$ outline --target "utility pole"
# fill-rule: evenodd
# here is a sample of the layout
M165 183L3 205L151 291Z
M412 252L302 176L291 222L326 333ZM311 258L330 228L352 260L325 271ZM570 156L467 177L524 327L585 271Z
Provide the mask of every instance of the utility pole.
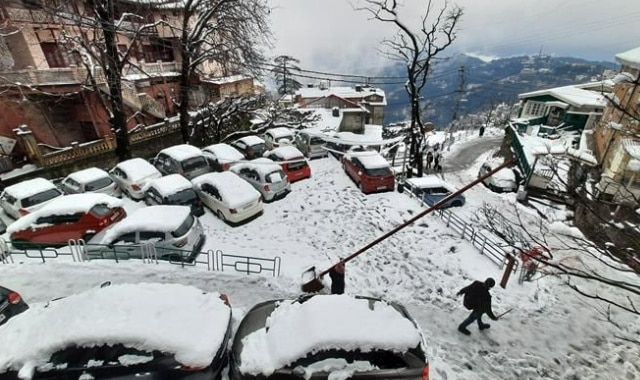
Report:
M283 64L283 95L287 95L287 69L286 65L287 63L287 59L284 59Z
M457 127L458 114L460 106L461 101L464 95L465 81L465 65L461 65L458 71L459 77L459 85L456 91L457 97L451 124L449 128L449 141L447 149L449 151L451 146L453 142L453 131L454 127Z

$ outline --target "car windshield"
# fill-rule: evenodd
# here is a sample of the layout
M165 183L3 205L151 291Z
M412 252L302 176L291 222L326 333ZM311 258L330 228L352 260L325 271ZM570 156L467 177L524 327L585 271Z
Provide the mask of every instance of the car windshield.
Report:
M112 184L113 180L112 179L108 177L104 177L93 181L85 185L85 190L88 191L93 191L101 189L106 187Z
M87 347L72 346L53 353L49 362L53 364L54 370L61 368L63 372L67 368L76 368L97 367L109 365L130 365L147 363L159 358L168 356L159 351L148 352L139 350L131 347L127 347L122 344Z
M318 137L312 137L310 141L310 144L313 145L320 145L324 143L324 140L322 138Z
M350 351L333 349L320 351L314 354L308 354L305 358L299 359L286 368L292 369L299 366L306 367L310 365L324 360L337 359L342 359L349 363L357 362L368 362L379 369L390 369L407 367L408 363L403 358L403 354L380 350L375 350L367 352L362 352L359 350Z
M98 217L101 217L107 215L111 210L107 205L103 204L97 204L91 208L90 213Z
M207 162L204 157L198 156L199 157L194 157L187 159L182 162L182 167L185 172L188 172L200 169L205 168L208 166Z
M266 181L269 183L277 183L282 181L286 176L284 172L280 170L279 170L269 173L266 177Z
M256 152L260 152L262 153L266 151L266 147L264 143L259 143L248 147L252 150Z
M383 168L373 168L365 169L365 173L368 175L373 176L385 176L392 175L392 172L390 168L386 167L381 167Z
M175 237L179 237L184 235L188 232L195 222L195 219L193 215L189 214L182 224L174 231L171 232L172 236Z
M299 170L304 168L308 166L306 160L302 159L300 159L300 161L288 163L287 165L287 169L291 171L295 170Z
M27 208L50 200L57 197L57 196L62 195L58 189L50 189L39 193L23 199L22 202L22 207Z
M195 191L191 189L187 189L180 191L167 197L168 204L177 205L181 205L192 204L197 198Z

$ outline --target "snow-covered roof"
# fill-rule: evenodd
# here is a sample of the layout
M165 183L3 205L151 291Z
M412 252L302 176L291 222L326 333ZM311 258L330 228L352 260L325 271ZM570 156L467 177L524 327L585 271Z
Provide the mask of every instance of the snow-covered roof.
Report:
M265 153L265 155L274 154L284 160L288 160L300 158L304 158L304 155L296 147L289 145L278 147L272 150Z
M101 169L94 167L89 168L74 172L68 175L67 177L72 179L79 183L84 184L90 183L96 180L104 178L110 176L107 172Z
M361 299L348 295L317 295L302 303L287 300L281 301L267 320L266 326L251 333L243 339L243 348L240 358L240 372L248 374L263 374L268 376L276 370L304 357L309 353L321 350L339 349L349 351L359 350L363 352L379 349L401 353L422 343L422 335L414 323L405 317L395 308L384 301L371 303L368 299Z
M38 218L53 215L70 215L82 212L86 213L93 207L98 204L104 204L111 208L118 207L122 207L123 203L120 199L105 194L97 193L83 193L79 194L64 195L57 198L48 203L38 210L24 216L8 226L7 231L10 233L21 231L31 226Z
M386 159L376 151L357 151L355 152L347 152L344 156L351 157L357 157L364 167L369 169L390 167L390 165Z
M248 162L244 162L236 165L231 168L232 171L237 172L243 168L249 168L253 169L257 171L265 176L276 171L281 171L282 167L274 162L274 161L265 157L261 157L252 160Z
M231 319L231 310L220 298L220 293L206 293L198 288L177 284L139 283L115 285L102 288L96 288L47 303L32 304L29 309L0 327L0 333L4 341L11 344L0 344L0 372L23 369L28 374L29 369L46 365L52 354L60 349L74 345L95 346L120 344L146 351L157 350L173 354L179 363L192 367L205 367L209 365L222 343ZM167 328L178 323L179 327Z
M247 182L233 172L227 171L221 172L207 173L197 177L192 182L197 186L206 183L213 185L219 190L220 194L227 203L229 207L234 208L241 206L254 201L260 198L261 194Z
M33 179L23 181L19 183L6 187L3 191L18 199L29 197L38 193L52 189L56 189L56 186L50 181L46 179L38 177Z
M177 193L184 190L194 188L191 182L183 176L179 174L170 174L163 177L158 178L153 180L149 183L149 187L153 187L159 192L161 196L166 197Z
M233 147L227 144L223 143L216 144L210 145L202 149L202 150L205 155L209 153L213 154L220 163L225 163L243 160L245 156Z
M602 108L607 105L607 100L602 94L596 91L585 90L580 88L577 86L565 86L541 90L520 94L518 95L520 99L523 99L540 96L547 95L555 97L564 102L576 107L595 107Z
M380 134L380 136L373 134L357 134L350 132L338 132L334 133L328 133L325 138L326 141L338 143L348 145L360 145L364 146L373 145L381 145L383 141Z
M243 80L252 80L252 78L248 76L242 75L234 75L230 76L213 78L206 78L202 79L202 82L210 83L219 85L232 83L237 82Z
M151 164L145 160L141 158L134 158L127 160L123 161L116 165L116 167L124 171L127 175L131 181L136 181L147 177L154 176L161 176L160 172Z
M182 161L191 158L195 157L202 156L202 151L198 148L191 145L185 144L180 144L163 149L158 153L163 153L175 159L175 160Z
M251 136L246 136L242 137L235 141L241 141L250 146L253 145L259 144L263 144L266 142L261 138L260 137L253 135L249 135Z
M314 87L310 88L306 87L298 89L295 94L303 98L320 98L332 95L348 99L358 99L362 101L366 97L373 95L377 95L382 97L382 101L371 104L386 105L386 98L385 93L382 89L369 86L357 86L362 91L357 91L357 87L330 87L326 88Z
M135 231L158 231L171 232L178 229L192 211L189 206L168 205L154 205L137 209L121 221L110 227L101 240L102 243L109 242L114 238L123 234Z
M333 111L330 109L318 108L313 109L309 109L312 113L318 116L318 120L308 123L312 126L314 130L318 130L320 132L329 132L338 130L343 118L343 113L339 111L338 116L333 116ZM299 109L302 111L308 109Z
M635 48L615 55L616 60L622 65L631 67L636 69L640 69L640 46Z

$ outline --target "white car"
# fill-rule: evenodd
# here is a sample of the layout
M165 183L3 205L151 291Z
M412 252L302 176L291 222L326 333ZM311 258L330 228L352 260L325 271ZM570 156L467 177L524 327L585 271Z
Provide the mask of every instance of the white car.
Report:
M217 144L210 145L202 149L203 154L214 171L225 171L235 164L244 160L244 155L232 146L224 143L219 143Z
M282 146L287 145L291 145L295 143L295 135L294 131L288 128L282 127L276 127L268 130L264 133L263 138L268 150L270 150Z
M160 178L162 175L153 165L141 158L135 158L123 161L116 165L109 173L118 184L122 191L124 193L134 200L142 200L145 195L145 191L150 181L156 178Z
M511 168L504 168L491 176L483 180L483 184L493 191L498 192L517 192L518 185L515 174ZM491 158L482 164L478 173L478 179L503 163L502 158Z
M67 194L90 193L101 193L116 197L121 197L121 192L118 185L105 170L94 167L89 168L74 172L70 174L61 181L60 186L63 191Z
M208 173L198 177L192 181L195 186L199 196L203 203L213 211L221 220L230 224L235 224L249 220L262 214L263 212L263 205L261 199L261 194L247 182L231 171L215 173Z
M34 211L42 207L54 199L63 195L63 192L50 181L43 178L34 178L6 187L0 196L0 205L7 215L13 218L17 219Z
M186 144L180 144L163 149L159 152L155 158L151 160L152 164L164 175L173 174L179 174L190 180L211 170L202 152L199 148Z

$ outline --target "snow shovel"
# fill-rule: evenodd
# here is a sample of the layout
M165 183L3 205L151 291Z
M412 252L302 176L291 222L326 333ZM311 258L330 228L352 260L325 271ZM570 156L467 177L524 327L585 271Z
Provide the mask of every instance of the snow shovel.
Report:
M444 198L427 209L417 214L413 217L389 231L340 261L334 265L347 262L371 248L389 237L415 222L415 221L436 210L448 202L469 189L488 178L500 170L513 164L511 160L500 165L489 172L466 185L460 189ZM306 276L312 274L312 279L307 282L303 283L301 287L303 292L308 293L314 293L322 290L324 286L321 280L323 276L330 272L332 266L317 274L314 266L308 269L302 274Z

